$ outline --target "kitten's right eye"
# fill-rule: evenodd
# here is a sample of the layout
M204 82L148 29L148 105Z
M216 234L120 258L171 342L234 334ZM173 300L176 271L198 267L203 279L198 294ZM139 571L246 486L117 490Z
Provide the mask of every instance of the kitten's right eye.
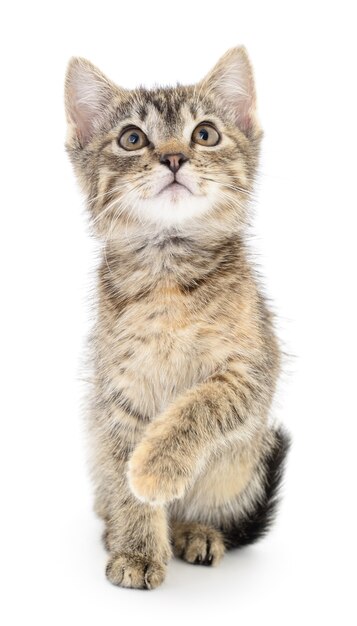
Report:
M138 150L148 145L149 141L146 135L142 130L137 127L133 126L124 130L119 137L118 142L120 146L124 149L129 151Z

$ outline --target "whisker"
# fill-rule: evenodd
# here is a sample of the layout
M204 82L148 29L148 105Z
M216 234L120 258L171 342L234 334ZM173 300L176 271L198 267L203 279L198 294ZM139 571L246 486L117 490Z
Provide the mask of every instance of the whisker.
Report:
M231 184L218 181L210 177L205 176L201 176L202 179L213 183L220 186L227 187L251 197L254 195L251 191L239 186L235 185L231 185Z

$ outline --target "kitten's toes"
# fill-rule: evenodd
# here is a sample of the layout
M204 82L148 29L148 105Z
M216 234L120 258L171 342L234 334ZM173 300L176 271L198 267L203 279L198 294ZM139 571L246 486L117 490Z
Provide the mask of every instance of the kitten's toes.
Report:
M222 534L216 529L197 523L175 523L173 529L173 547L175 556L183 559L190 563L205 565L214 565L218 564L224 554L225 550Z
M113 555L108 562L106 569L106 575L108 579L112 584L128 588L143 589L153 589L157 587L164 581L166 570L165 565L138 554L123 553Z

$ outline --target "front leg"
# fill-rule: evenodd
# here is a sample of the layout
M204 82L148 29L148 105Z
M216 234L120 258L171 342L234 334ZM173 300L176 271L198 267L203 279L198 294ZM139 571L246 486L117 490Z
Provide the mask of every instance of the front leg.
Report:
M166 510L162 507L155 507L138 501L129 488L126 475L128 457L132 449L132 443L126 441L128 434L126 430L122 429L120 421L116 421L116 431L106 430L109 423L107 412L98 413L92 428L96 429L96 473L97 481L96 508L105 521L104 544L110 554L105 574L111 583L124 587L153 589L162 583L165 576L167 564L171 556L171 548ZM132 433L128 436L132 440Z
M260 380L253 373L261 370L251 370L241 363L237 363L225 372L214 376L190 390L182 396L149 425L144 437L135 449L130 461L128 477L132 492L142 501L158 504L162 504L182 497L191 483L204 466L205 460L216 446L224 443L229 437L234 436L242 440L251 435L257 421L262 420L270 401L269 387Z
M139 502L130 491L124 479L117 492L118 497L112 500L111 506L112 510L110 518L106 520L106 528L104 536L105 545L110 554L106 570L107 579L114 584L125 587L153 589L163 582L165 576L167 563L171 555L168 527L165 510L160 507L155 507Z

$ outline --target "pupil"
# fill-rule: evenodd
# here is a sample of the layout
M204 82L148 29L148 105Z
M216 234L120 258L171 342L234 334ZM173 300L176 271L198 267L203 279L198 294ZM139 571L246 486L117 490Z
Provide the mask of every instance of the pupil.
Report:
M138 134L134 133L131 133L128 139L130 143L135 144L139 139L139 138Z
M201 140L207 140L208 138L208 131L204 129L199 132L199 136Z

